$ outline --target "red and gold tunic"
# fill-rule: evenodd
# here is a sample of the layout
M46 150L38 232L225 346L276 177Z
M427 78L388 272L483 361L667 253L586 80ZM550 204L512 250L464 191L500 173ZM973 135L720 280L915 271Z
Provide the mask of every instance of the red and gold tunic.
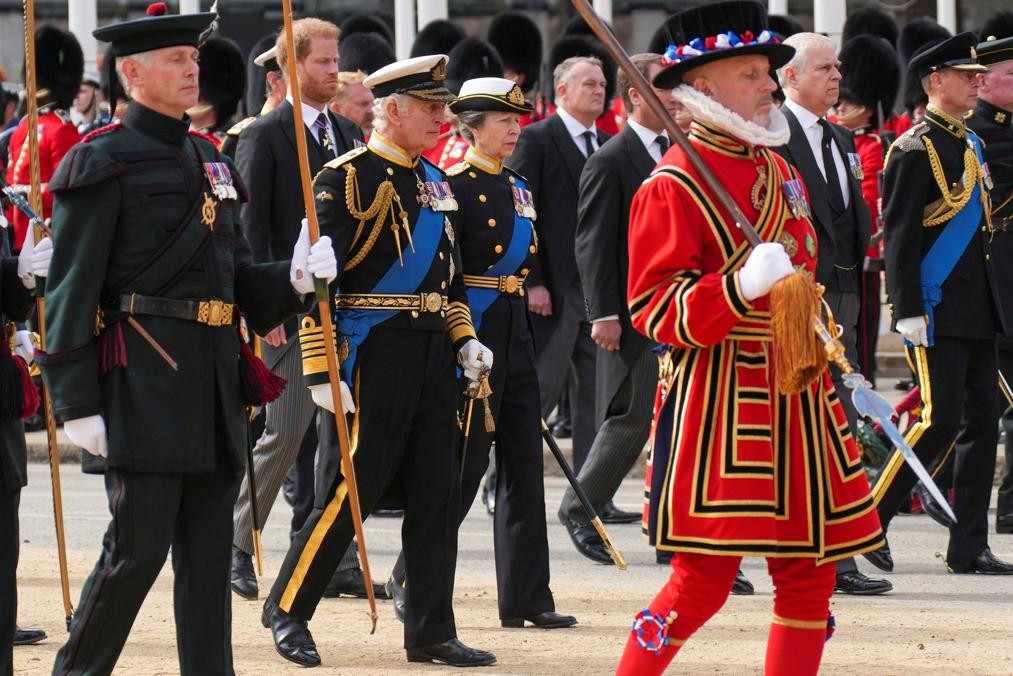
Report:
M63 111L40 112L38 117L39 163L43 210L42 217L46 219L52 216L53 198L48 189L48 183L63 157L80 139L77 129ZM27 197L31 183L28 136L28 120L25 116L11 135L5 181ZM21 212L9 207L7 217L14 225L15 238L13 248L19 251L24 240L29 221Z
M634 197L630 219L629 303L634 326L655 341L670 345L670 368L661 386L665 396L657 412L648 476L645 530L652 544L661 549L728 555L795 556L832 560L877 548L884 541L859 454L828 374L799 395L783 396L776 390L767 296L747 302L738 285L736 272L751 251L743 236L728 220L679 147L674 145ZM781 241L797 267L815 271L816 236L809 219L794 217L782 186L797 175L780 157L763 147L750 147L720 130L694 121L690 140L765 241Z

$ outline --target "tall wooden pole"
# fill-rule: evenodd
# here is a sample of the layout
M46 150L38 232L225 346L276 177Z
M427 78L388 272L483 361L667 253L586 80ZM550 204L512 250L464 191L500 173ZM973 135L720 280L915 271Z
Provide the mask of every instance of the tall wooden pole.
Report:
M28 146L30 174L30 204L35 213L43 218L43 211L39 162L38 125L38 105L35 72L35 47L34 0L24 0L25 40L25 69L28 129ZM48 390L42 386L42 406L46 427L53 498L54 515L61 584L66 625L69 632L73 610L70 593L63 515L59 452L55 419ZM45 325L44 278L37 278L35 321L40 338L40 348L45 350L46 344ZM45 235L37 225L27 229L26 238L31 237L33 242L39 241Z
M347 489L347 499L357 540L358 550L370 608L371 634L375 631L378 616L365 543L355 471L352 459L346 418L342 407L339 368L331 315L331 304L326 280L315 278L315 293L322 327L331 393L335 409L334 415L341 454L342 472ZM297 74L296 55L292 24L292 11L291 0L283 0L283 13L287 55L287 77L292 98L295 132L303 201L305 205L310 241L314 244L319 238L319 229L312 192L306 140L306 130L302 113L302 103Z

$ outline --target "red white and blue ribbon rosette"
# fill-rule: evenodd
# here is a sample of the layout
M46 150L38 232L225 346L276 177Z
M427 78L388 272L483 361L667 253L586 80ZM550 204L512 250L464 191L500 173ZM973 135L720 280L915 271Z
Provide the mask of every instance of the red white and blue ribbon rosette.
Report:
M669 628L676 615L674 611L670 613L668 618L645 608L634 617L631 630L639 645L643 649L658 655L670 644Z
M662 61L663 67L683 62L698 56L714 52L727 50L756 45L777 44L781 41L770 30L763 30L757 37L750 31L745 31L740 36L731 31L706 38L696 37L686 45L678 45L670 44L663 55Z

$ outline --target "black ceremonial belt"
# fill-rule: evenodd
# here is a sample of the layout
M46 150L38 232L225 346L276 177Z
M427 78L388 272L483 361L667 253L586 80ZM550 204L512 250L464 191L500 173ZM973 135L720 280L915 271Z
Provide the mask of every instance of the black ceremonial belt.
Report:
M106 312L125 312L132 315L143 315L165 317L195 322L214 327L230 326L238 316L234 305L218 299L192 300L184 300L147 296L136 294L121 294L118 298L103 302L102 309Z

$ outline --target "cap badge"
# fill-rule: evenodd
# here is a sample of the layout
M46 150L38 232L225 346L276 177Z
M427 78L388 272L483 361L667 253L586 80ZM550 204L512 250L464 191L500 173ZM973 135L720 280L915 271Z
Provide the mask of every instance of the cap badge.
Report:
M516 83L508 93L506 98L509 103L520 106L524 106L525 100L523 93L518 85Z

